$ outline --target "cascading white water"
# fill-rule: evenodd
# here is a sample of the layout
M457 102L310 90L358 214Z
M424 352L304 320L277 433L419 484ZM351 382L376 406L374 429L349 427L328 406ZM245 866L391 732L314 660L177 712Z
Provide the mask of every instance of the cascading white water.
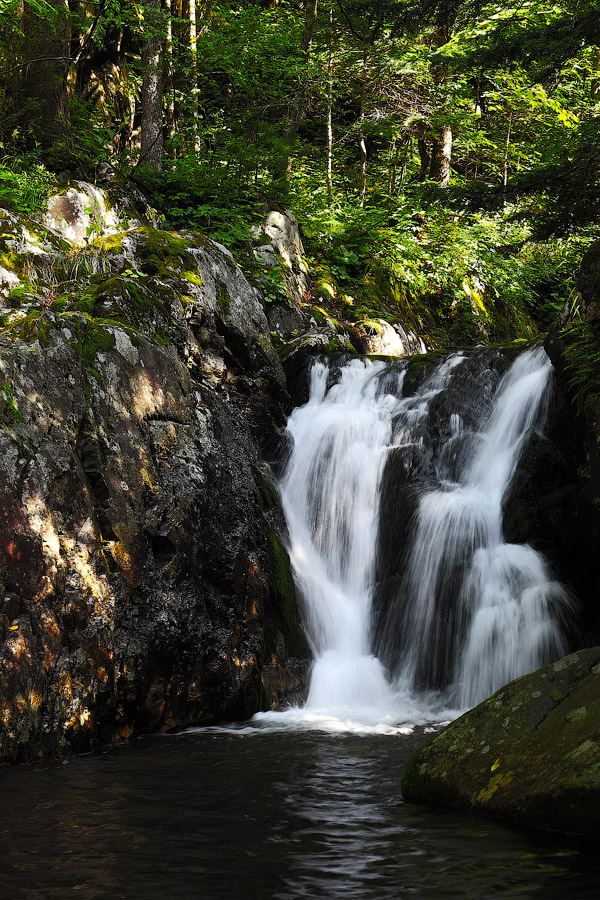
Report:
M293 445L280 490L290 536L290 559L303 604L307 634L315 656L306 708L282 714L303 725L337 722L340 729L358 721L372 728L403 722L426 722L474 704L503 684L567 650L556 620L569 601L563 588L551 578L543 558L529 546L504 544L502 533L502 501L528 432L543 420L551 365L541 347L522 352L499 384L484 427L465 429L461 416L454 409L447 414L446 444L435 463L439 487L422 495L408 560L397 596L388 600L390 611L373 655L373 602L377 573L377 551L383 473L390 454L400 453L411 459L421 452L432 406L461 370L466 360L460 352L445 359L410 397L402 397L403 368L354 360L341 369L337 382L328 388L329 368L319 361L312 368L310 402L294 411L287 426ZM401 522L403 509L393 510Z
M287 426L294 448L280 490L290 536L290 556L297 585L304 602L307 635L315 655L307 708L332 714L339 718L358 715L374 722L389 712L391 690L380 662L370 653L371 616L378 521L380 479L385 462L384 448L389 444L392 432L392 417L401 387L402 375L394 377L393 393L378 390L378 379L384 365L353 361L344 368L339 381L327 392L328 366L317 362L312 369L310 400L307 405L294 411Z
M404 609L402 652L394 668L397 680L405 689L414 691L424 687L440 687L442 668L451 679L444 685L447 701L461 709L475 705L503 684L568 651L557 620L557 612L568 606L569 600L563 587L551 577L543 557L529 546L504 543L502 528L502 501L530 428L544 421L551 363L541 346L520 355L499 384L491 416L475 440L458 481L426 494L420 504L416 531L402 587ZM445 601L448 584L455 594L451 611ZM426 672L431 674L434 685L422 684Z

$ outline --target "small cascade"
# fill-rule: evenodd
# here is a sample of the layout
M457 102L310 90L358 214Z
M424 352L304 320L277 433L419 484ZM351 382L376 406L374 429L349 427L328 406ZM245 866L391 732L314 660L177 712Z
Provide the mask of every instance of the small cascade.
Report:
M502 533L502 501L529 433L544 424L551 366L542 347L522 352L503 375L501 353L494 369L483 358L481 375L472 376L480 361L477 355L456 353L425 369L415 388L403 389L408 364L351 360L334 376L324 361L313 364L309 403L293 412L287 427L293 446L280 489L290 537L290 559L303 605L306 630L315 657L306 707L282 714L302 725L337 722L340 729L359 723L374 728L446 718L478 702L506 682L567 651L560 624L570 602L564 588L554 580L544 559L529 546L505 544ZM411 531L406 531L409 512L386 497L387 471L399 471L418 500ZM392 546L393 577L387 578L381 559L381 545ZM394 534L408 533L408 546L394 548Z
M357 715L375 721L388 713L391 690L380 662L371 653L371 617L377 539L380 483L385 461L385 449L392 437L392 419L404 373L398 372L386 381L380 377L385 365L353 361L342 370L339 381L327 390L329 371L325 363L317 362L312 369L310 399L307 405L294 411L287 426L294 446L280 490L290 536L290 556L297 586L303 599L307 634L315 656L307 707L342 717Z
M502 501L529 431L545 421L551 364L541 346L520 355L498 385L489 419L457 452L459 473L457 481L449 481L442 465L439 489L426 492L420 502L408 563L380 648L398 684L408 691L443 690L448 703L461 709L473 706L503 684L568 652L560 627L560 616L570 603L564 588L552 577L542 556L529 546L504 543L502 529ZM461 425L455 420L450 427L460 435Z

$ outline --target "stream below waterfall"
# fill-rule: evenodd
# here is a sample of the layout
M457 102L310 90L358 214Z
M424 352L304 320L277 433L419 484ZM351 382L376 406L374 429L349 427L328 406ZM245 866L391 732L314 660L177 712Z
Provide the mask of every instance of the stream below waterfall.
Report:
M382 900L454 898L458 900L566 900L596 900L600 893L600 871L596 849L556 835L520 832L484 818L451 811L403 804L399 790L399 774L409 754L423 741L422 731L400 737L339 735L291 731L274 733L247 728L240 730L215 729L139 740L110 752L16 767L0 766L0 896L9 900L232 900Z

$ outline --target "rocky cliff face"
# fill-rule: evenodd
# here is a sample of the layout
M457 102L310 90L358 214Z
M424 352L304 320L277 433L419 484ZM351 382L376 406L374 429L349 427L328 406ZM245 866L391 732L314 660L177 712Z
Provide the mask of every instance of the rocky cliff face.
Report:
M281 513L265 459L277 445L287 399L283 372L271 342L259 291L251 285L225 249L197 235L157 231L140 197L111 199L87 185L77 183L52 201L45 226L0 210L0 286L4 304L0 351L0 759L18 759L60 751L80 751L136 733L244 716L302 694L308 654L283 543Z

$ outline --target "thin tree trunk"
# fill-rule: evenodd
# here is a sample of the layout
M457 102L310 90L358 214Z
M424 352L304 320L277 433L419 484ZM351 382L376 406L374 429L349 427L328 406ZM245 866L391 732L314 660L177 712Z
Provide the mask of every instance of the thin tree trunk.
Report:
M215 0L206 0L205 4L199 19L200 23L198 30L199 35L205 34L208 31L210 19L214 5Z
M161 7L160 0L144 0L144 44L142 56L142 69L143 73L142 92L141 146L140 163L158 171L162 170L164 157L164 146L162 126L163 100L161 57Z
M508 172L508 161L513 114L511 110L509 117L505 146L505 150L503 162L503 170L502 174L503 186L503 203L506 203Z
M164 45L165 73L166 117L167 132L172 143L175 137L175 109L174 86L174 70L172 6L172 0L165 0L166 18L166 32Z
M416 180L421 181L426 181L430 163L430 155L428 150L427 143L424 137L419 137L417 143L418 150L420 161L420 168Z
M405 145L405 150L403 158L402 167L400 177L400 185L403 185L406 172L407 168L409 155L412 150L413 142L413 137L411 133L406 140Z
M188 0L189 6L189 39L191 78L192 118L192 134L194 151L197 155L200 151L199 134L199 116L198 93L198 75L197 70L198 66L197 49L197 29L196 0Z
M363 208L366 192L367 150L366 145L363 124L365 117L366 101L367 63L367 53L365 49L363 56L363 79L361 97L361 105L359 119L359 140L360 162L359 185L359 204Z
M333 95L333 16L332 9L330 6L329 13L328 52L327 79L327 165L326 174L328 201L331 207L333 200L333 187L332 170L333 148L332 117Z
M359 132L360 169L359 176L359 204L363 208L365 199L366 187L367 150L367 149L363 130L361 125Z
M390 144L389 161L388 191L388 195L391 197L395 191L396 187L397 164L398 164L399 153L398 140L396 135L394 135Z

